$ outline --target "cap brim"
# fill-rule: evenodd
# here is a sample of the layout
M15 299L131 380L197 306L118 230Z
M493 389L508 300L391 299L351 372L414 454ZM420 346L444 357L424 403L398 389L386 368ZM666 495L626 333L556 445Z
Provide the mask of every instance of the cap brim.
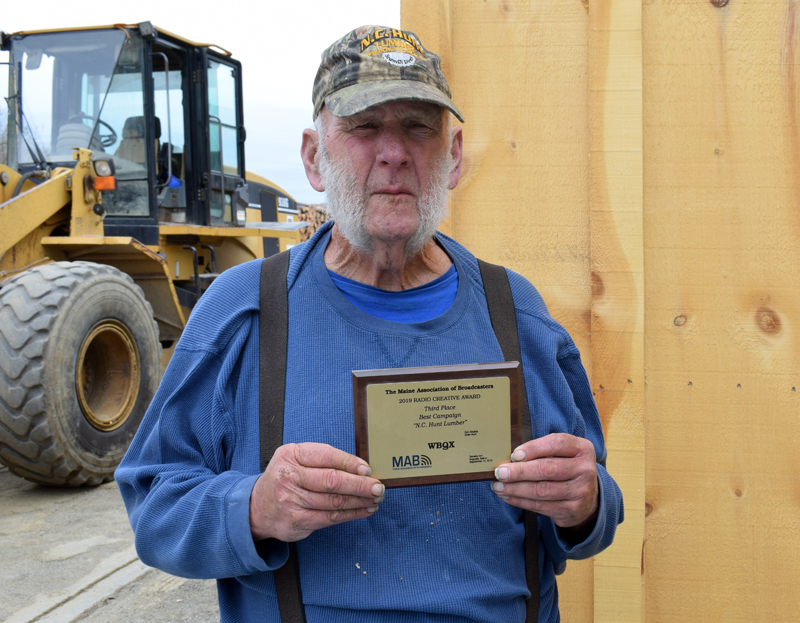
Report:
M325 98L325 105L332 114L338 117L348 117L359 113L376 106L390 102L408 100L429 102L450 110L463 124L464 118L450 98L437 88L426 83L412 80L378 80L353 85L339 89Z

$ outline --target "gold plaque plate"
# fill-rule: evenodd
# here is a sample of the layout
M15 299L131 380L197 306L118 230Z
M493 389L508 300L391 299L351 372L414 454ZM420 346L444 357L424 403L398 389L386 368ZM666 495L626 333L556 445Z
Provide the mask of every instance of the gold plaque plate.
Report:
M495 466L510 460L511 451L520 444L519 381L519 362L353 371L353 382L356 454L370 464L374 475L387 487L396 487L493 479Z

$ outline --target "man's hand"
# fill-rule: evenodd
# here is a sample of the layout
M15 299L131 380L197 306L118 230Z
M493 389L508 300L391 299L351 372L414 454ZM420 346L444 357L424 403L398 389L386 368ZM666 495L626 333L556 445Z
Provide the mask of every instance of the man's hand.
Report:
M286 444L278 448L265 471L256 482L250 500L250 525L254 541L270 538L291 542L306 538L311 532L334 524L367 517L376 510L383 499L385 487L377 480L370 477L371 469L364 460L325 444L313 443Z
M509 504L550 517L559 528L585 528L589 522L594 525L598 508L598 487L596 469L596 457L592 443L586 439L566 434L553 434L528 442L518 447L512 454L513 463L503 464L494 471L498 481L492 483L493 490Z

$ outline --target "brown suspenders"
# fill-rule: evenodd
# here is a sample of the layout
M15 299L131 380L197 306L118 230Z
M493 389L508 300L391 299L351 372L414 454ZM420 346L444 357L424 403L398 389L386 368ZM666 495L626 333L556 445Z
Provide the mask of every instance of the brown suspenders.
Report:
M507 273L504 267L478 260L492 326L506 361L520 361L520 400L521 435L523 443L533 438L529 408L517 328L515 308ZM538 622L539 602L539 577L537 514L526 510L524 514L525 532L525 555L526 577L531 596L526 603L526 623Z
M289 264L289 250L264 259L262 264L260 289L259 336L259 402L261 471L263 472L277 448L283 444L284 403L288 333L288 295L286 278ZM289 559L283 566L273 572L282 623L306 623L305 614L303 606L295 543L289 543Z
M288 295L286 279L289 265L289 251L266 258L262 264L260 289L259 336L259 400L261 468L262 472L279 446L283 444L283 422L288 336ZM478 260L484 285L492 325L506 361L521 361L514 304L505 268ZM306 623L303 605L295 543L289 543L290 553L287 563L273 572L282 623ZM539 590L537 518L535 513L525 512L525 542L526 576L531 596L526 603L526 623L534 623L538 620ZM532 439L528 402L521 369L521 417L523 442Z

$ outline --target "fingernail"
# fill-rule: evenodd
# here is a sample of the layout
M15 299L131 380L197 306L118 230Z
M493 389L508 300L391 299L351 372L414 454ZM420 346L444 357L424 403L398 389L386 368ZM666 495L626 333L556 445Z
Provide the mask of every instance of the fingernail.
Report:
M499 498L505 501L508 501L510 498L510 496L506 496L500 495Z
M526 459L526 455L524 451L519 449L513 452L511 456L512 461L517 462L523 461Z
M372 485L371 492L374 497L381 497L384 493L386 487L382 484L376 483Z
M378 506L367 507L367 512L371 514L378 510Z
M504 490L504 483L500 482L494 482L493 481L492 486L493 491L498 492L503 492Z
M503 467L495 468L495 475L496 479L500 480L504 480L510 477L510 472L508 468Z
M367 476L371 475L372 471L370 467L367 465L359 465L357 469L357 471L358 475Z

